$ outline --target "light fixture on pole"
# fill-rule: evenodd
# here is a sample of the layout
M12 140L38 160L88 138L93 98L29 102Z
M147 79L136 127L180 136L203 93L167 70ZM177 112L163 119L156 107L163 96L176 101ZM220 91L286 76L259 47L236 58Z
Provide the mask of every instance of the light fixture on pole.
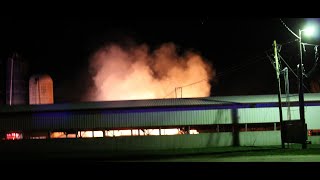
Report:
M304 100L303 77L304 79L303 72L304 70L303 65L303 61L302 44L303 46L302 39L302 32L306 32L304 33L309 36L313 34L314 32L314 28L310 27L307 28L302 30L299 29L299 42L300 56L300 60L298 70L299 68L299 75L298 73L299 79L299 105L300 119L302 124L303 130L303 136L305 141L302 144L302 149L306 149L307 133L306 131L305 133L305 117L304 104Z

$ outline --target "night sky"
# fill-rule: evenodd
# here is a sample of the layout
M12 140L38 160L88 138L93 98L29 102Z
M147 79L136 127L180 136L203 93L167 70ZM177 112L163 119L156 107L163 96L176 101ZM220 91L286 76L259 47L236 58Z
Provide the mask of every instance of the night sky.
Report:
M277 94L277 83L274 70L265 52L272 53L272 45L274 40L281 44L295 40L295 38L281 22L279 18L260 18L212 17L208 16L198 17L169 17L133 17L129 16L115 17L74 17L70 16L65 17L35 18L2 16L1 21L0 38L0 59L5 60L14 52L18 53L21 57L28 61L31 74L45 73L53 77L55 102L80 101L81 96L92 83L88 75L89 57L106 42L135 43L146 43L153 49L163 43L172 42L183 50L192 49L200 53L206 59L211 62L216 72L217 76L212 82L211 96L247 95L264 94ZM299 55L298 42L293 42L282 46L280 53L292 68L296 71L296 66L299 62ZM291 29L297 34L308 18L281 18L286 24ZM306 51L305 67L307 71L312 67L314 60L314 52L312 48ZM289 72L291 93L297 93L297 81L292 72ZM306 40L311 43L318 43L320 39Z

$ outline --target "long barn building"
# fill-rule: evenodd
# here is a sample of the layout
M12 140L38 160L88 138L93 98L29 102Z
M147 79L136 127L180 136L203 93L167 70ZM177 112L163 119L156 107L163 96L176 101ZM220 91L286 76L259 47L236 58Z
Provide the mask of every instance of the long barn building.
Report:
M223 96L219 97L143 100L92 102L58 104L38 105L26 105L4 106L0 108L0 120L1 144L18 144L17 148L26 143L37 141L37 145L41 150L41 144L46 144L46 148L53 148L61 145L61 149L66 150L71 142L73 148L85 149L92 148L114 151L125 150L195 148L226 146L252 146L281 145L280 130L280 121L278 101L278 95L252 95L248 96ZM320 93L305 93L305 116L308 132L308 140L315 144L320 144L317 133L320 128ZM290 97L282 96L282 112L284 121L300 119L299 111L298 94L290 94Z

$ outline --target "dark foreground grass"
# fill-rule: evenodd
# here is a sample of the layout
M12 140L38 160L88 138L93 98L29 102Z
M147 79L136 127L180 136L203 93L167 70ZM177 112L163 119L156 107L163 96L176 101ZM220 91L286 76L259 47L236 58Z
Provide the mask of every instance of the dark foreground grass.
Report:
M247 156L255 156L278 155L320 155L320 145L308 145L307 149L302 149L300 144L292 144L284 149L281 148L281 146L274 146L232 147L214 147L210 148L188 149L161 150L149 151L121 151L117 152L101 151L81 151L73 152L75 151L65 152L28 152L11 152L1 153L0 160L45 160L55 161L66 160L97 161L113 161L111 162L120 161L137 161L166 159L175 158L179 157L180 158L191 156L204 156L209 155L212 157L224 157Z

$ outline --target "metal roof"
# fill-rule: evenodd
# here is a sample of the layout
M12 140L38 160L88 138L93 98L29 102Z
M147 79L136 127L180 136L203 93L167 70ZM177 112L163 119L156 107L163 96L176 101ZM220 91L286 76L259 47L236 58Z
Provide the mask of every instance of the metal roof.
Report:
M100 109L112 109L135 108L145 108L168 107L175 107L198 106L223 105L229 105L251 103L278 103L278 95L271 94L273 95L254 95L232 96L219 96L213 97L191 98L160 99L138 100L107 101L95 102L64 103L51 104L43 105L17 105L9 106L7 105L0 107L0 113L21 112L53 111L67 110ZM320 93L304 93L304 101L320 101ZM290 94L290 102L299 102L298 94ZM282 102L286 102L286 96L282 94Z

